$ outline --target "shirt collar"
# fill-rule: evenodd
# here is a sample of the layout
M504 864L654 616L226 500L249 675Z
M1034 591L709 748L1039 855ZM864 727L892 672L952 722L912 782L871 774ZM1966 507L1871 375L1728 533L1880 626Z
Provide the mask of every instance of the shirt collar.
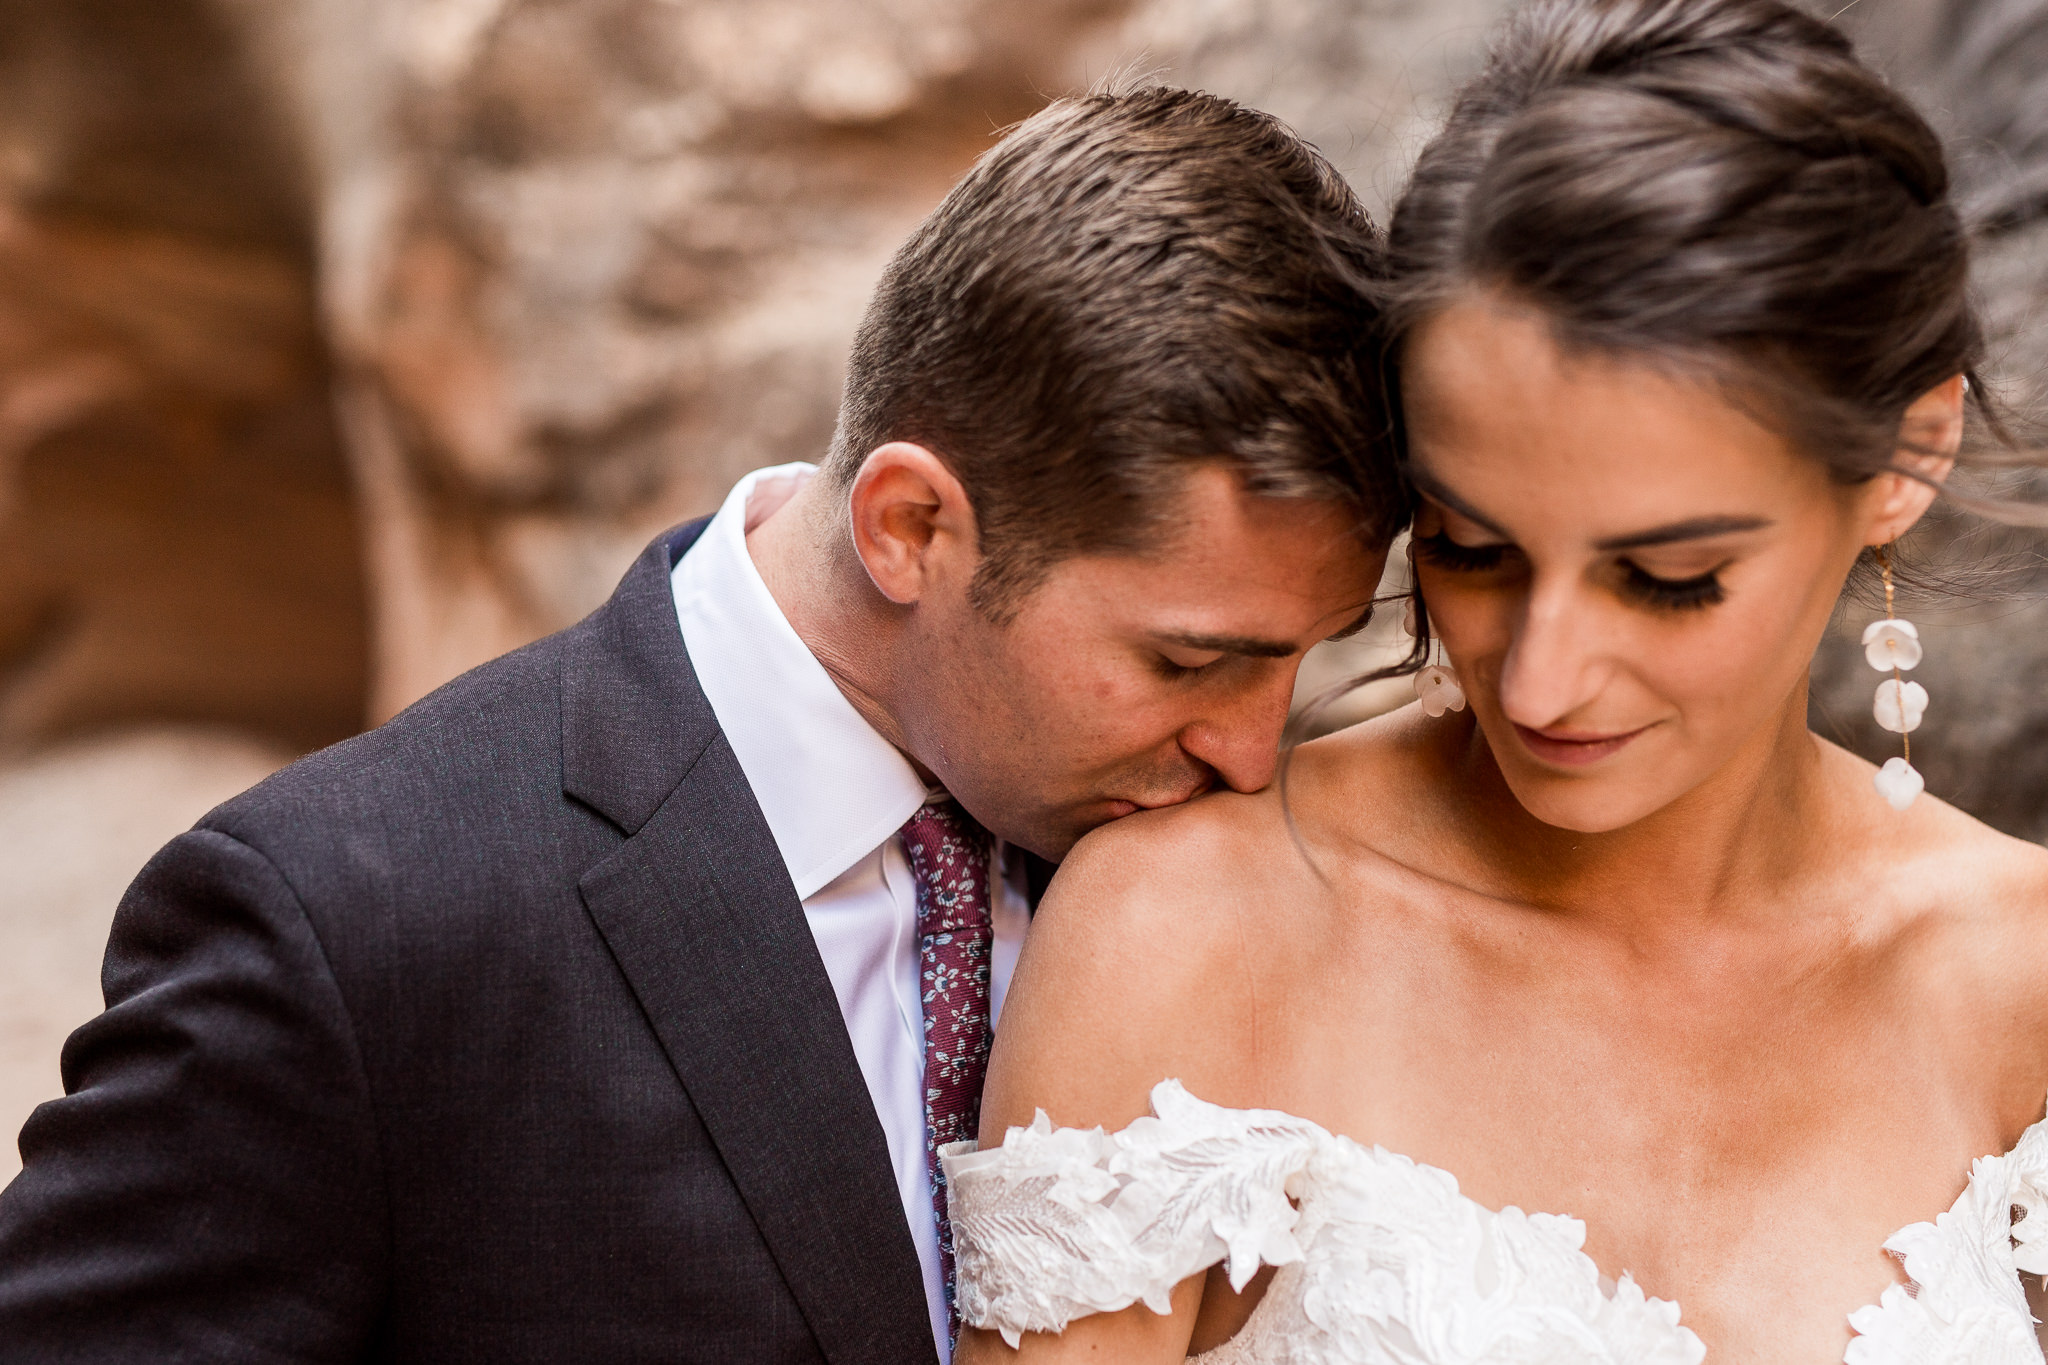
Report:
M807 899L888 840L927 801L927 789L905 757L862 718L791 626L759 575L745 543L748 499L765 480L810 477L816 467L799 463L758 470L742 479L671 575L678 620L697 678L756 798L800 898Z

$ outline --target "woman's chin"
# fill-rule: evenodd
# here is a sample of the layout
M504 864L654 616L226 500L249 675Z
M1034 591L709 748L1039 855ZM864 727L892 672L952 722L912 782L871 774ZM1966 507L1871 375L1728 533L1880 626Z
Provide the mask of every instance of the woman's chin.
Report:
M1633 825L1667 805L1674 796L1663 783L1652 785L1623 772L1612 772L1560 775L1533 765L1517 765L1518 772L1503 764L1503 776L1512 794L1528 814L1547 826L1576 833L1603 834Z

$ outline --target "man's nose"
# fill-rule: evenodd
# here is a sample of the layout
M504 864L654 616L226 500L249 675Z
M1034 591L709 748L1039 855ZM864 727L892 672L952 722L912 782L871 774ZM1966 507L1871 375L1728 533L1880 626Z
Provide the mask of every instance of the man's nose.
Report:
M1279 746L1290 708L1296 667L1290 666L1270 669L1270 675L1239 689L1179 733L1182 751L1212 769L1232 790L1247 793L1260 790L1272 780L1277 768Z

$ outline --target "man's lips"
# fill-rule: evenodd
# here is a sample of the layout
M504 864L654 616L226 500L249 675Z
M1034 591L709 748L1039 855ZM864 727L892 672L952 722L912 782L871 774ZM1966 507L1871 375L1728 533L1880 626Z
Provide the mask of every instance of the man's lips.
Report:
M1538 760L1558 766L1581 767L1596 763L1616 753L1649 728L1645 726L1631 731L1602 733L1572 730L1560 727L1537 730L1517 724L1514 728L1525 748Z
M1183 794L1175 794L1143 801L1120 798L1103 798L1099 804L1107 814L1107 818L1113 820L1141 811L1159 809L1183 804L1208 791L1210 787L1206 784L1194 788Z
M1171 797L1161 800L1141 802L1118 798L1106 798L1102 804L1110 814L1110 818L1117 819L1139 811L1160 809L1185 803L1200 792L1181 797Z

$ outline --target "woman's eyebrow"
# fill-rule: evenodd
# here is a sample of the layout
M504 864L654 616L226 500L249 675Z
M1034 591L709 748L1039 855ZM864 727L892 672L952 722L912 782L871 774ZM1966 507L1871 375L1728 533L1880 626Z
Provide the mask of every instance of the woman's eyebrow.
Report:
M1595 548L1603 552L1610 552L1649 547L1762 529L1773 524L1767 517L1722 515L1698 517L1643 531L1605 539L1595 543Z
M1410 464L1406 471L1410 482L1421 492L1450 510L1473 522L1489 533L1509 541L1513 538L1454 493L1420 468Z
M1597 541L1594 548L1603 552L1623 551L1763 529L1773 524L1767 516L1709 515ZM1422 493L1495 536L1512 542L1512 537L1460 497L1419 467L1410 465L1407 470L1409 481Z

